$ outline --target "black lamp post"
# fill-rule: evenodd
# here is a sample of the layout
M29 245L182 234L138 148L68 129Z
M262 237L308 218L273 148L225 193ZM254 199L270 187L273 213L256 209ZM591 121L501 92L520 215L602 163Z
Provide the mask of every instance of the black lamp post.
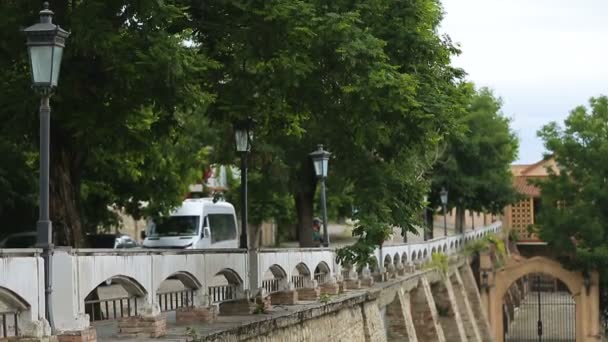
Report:
M248 219L247 214L247 196L248 192L247 185L247 174L248 164L247 162L249 151L250 153L253 134L252 129L252 121L248 119L235 124L234 130L235 136L236 149L241 155L241 221L242 219L241 228L240 242L239 244L240 248L248 249L247 228Z
M443 209L444 223L444 236L447 237L447 211L448 195L448 191L447 191L444 186L441 190L440 194L440 198Z
M315 173L321 184L321 197L323 216L323 244L326 248L329 244L328 230L327 223L326 193L325 186L325 180L327 176L329 158L331 154L323 149L323 145L319 144L317 150L309 154L313 161L314 165Z
M52 235L52 225L49 213L49 178L50 150L50 97L57 86L65 41L69 33L52 23L53 12L49 9L49 5L46 1L40 14L40 22L33 25L23 30L27 38L27 45L31 67L33 87L41 97L41 103L39 111L40 117L40 148L39 183L39 218L37 224L37 246L44 249L45 285L46 318L53 327L50 311L50 295L52 291L50 269L50 257L53 246Z
M427 241L429 237L428 217L428 208L427 210L428 204L428 196L424 195L423 199L424 203L423 220L423 241ZM407 242L407 241L408 240L404 241Z

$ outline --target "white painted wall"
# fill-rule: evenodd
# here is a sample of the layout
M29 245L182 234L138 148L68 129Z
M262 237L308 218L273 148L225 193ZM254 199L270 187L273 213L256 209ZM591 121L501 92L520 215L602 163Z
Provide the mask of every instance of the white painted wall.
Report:
M113 277L120 277L131 280L137 293L141 295L142 304L155 305L157 300L156 295L161 283L170 276L178 272L190 275L205 293L216 274L224 269L230 269L239 275L245 289L249 288L248 274L249 270L247 252L238 249L214 250L117 250L56 249L52 258L52 271L53 291L51 296L53 317L55 328L59 331L81 330L89 325L89 318L85 314L84 301L87 295L106 280ZM41 250L0 250L0 286L12 291L22 298L30 307L24 318L34 321L41 320L44 315L44 272L43 261L39 254ZM312 274L319 263L324 262L329 266L331 276L340 272L340 265L335 264L335 252L331 249L319 248L307 249L261 249L258 254L257 263L252 263L251 270L257 273L257 288L261 287L264 273L273 265L279 265L284 271L289 281L294 274L294 270L299 263L304 263ZM412 261L411 254L426 254L426 259L430 258L432 249L441 250L445 247L448 254L456 253L464 246L465 240L481 238L487 233L500 231L502 223L496 222L488 227L468 232L464 235L439 238L430 241L412 244L390 245L374 251L382 266L385 255L390 255L391 263L396 253L401 257L405 254L408 262Z

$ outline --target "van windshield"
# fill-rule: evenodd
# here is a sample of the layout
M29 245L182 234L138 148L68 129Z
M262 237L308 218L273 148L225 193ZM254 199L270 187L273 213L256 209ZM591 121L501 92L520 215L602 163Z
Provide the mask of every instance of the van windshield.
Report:
M200 220L199 216L170 216L159 218L152 226L151 233L151 237L180 236L193 236L197 235Z

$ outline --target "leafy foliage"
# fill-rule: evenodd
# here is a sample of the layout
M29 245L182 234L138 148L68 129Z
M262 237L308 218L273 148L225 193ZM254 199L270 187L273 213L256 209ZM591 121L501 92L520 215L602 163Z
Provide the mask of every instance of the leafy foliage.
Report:
M449 263L449 259L447 255L443 253L437 252L431 254L431 260L424 265L424 269L436 269L442 276L446 276L448 272Z
M605 208L608 203L608 162L605 157L608 146L608 97L600 96L589 99L589 107L579 106L572 110L564 122L563 127L554 122L543 127L538 134L544 141L546 148L555 159L559 167L559 174L551 171L548 180L539 183L543 198L537 226L541 239L547 242L553 250L559 251L559 257L570 267L581 270L600 270L601 286L601 305L603 312L608 306L608 278L603 271L608 267L608 216Z
M464 208L471 210L498 213L508 204L516 200L516 194L512 186L512 178L510 166L517 156L518 140L509 127L510 120L501 113L502 101L494 95L490 89L482 88L476 91L469 87L469 90L473 94L468 103L466 115L462 116L459 121L462 129L448 139L446 151L434 169L432 181L432 189L430 198L432 206L440 206L440 200L439 193L444 186L449 192L448 209L456 207L464 219Z

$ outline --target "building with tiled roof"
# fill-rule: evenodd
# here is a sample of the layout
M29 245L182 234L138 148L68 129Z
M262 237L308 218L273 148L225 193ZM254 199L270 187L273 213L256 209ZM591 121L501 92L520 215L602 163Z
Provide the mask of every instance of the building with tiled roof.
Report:
M546 158L536 163L527 165L512 165L511 169L513 176L513 185L516 190L523 198L518 202L505 208L503 220L506 227L515 230L518 234L521 243L540 242L539 238L534 234L530 232L529 228L535 224L537 216L540 210L540 206L542 199L540 188L533 183L534 180L541 180L548 177L550 169L559 174L559 170L554 158Z

